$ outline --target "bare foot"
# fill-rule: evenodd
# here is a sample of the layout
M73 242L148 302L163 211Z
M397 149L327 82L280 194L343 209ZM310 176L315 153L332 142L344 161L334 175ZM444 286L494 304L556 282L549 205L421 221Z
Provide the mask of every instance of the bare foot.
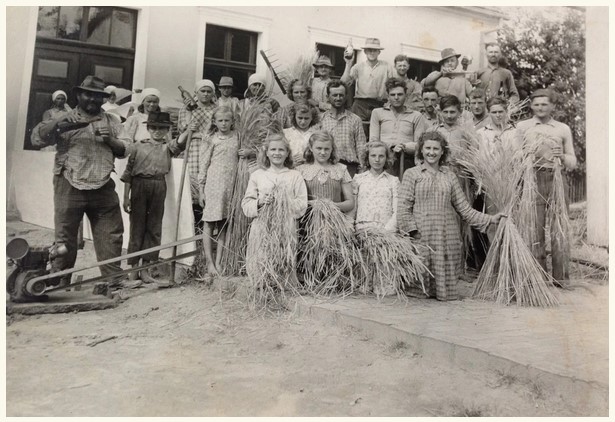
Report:
M219 273L214 263L209 263L207 266L207 273L213 276L219 276Z

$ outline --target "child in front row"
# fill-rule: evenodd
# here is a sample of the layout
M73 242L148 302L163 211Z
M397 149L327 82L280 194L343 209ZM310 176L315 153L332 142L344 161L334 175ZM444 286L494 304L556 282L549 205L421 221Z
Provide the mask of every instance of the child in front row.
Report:
M302 217L307 208L307 192L305 183L300 173L292 169L293 163L288 142L281 134L274 134L267 138L263 146L259 159L260 168L251 174L242 203L242 210L247 217L258 219L262 207L270 204L273 200L272 190L279 185L288 193L291 200L291 211L296 219ZM261 239L263 235L261 225L255 223L251 225L247 249L246 270L248 277L255 277L255 261L250 259L250 255L259 248Z
M179 154L185 148L186 136L184 135L167 143L167 136L172 125L169 114L164 112L155 112L149 114L146 122L149 138L127 145L126 152L128 162L121 179L125 184L123 209L130 214L130 238L128 248L128 254L161 245L162 220L164 213L164 205L167 187L165 177L171 169L171 157ZM140 280L145 283L157 283L163 285L153 278L147 269L140 271ZM143 264L158 261L159 252L152 252L142 257ZM128 264L134 267L139 265L140 257L128 258ZM132 273L132 278L136 279L136 273Z
M213 276L221 274L221 266L222 249L225 242L226 230L225 223L229 213L229 206L237 172L238 162L239 139L234 130L234 113L230 108L222 106L215 109L212 116L212 121L208 134L204 140L199 163L198 181L199 189L199 204L203 209L203 244L207 265L208 273ZM212 235L216 227L218 231L216 257L214 261L212 249Z

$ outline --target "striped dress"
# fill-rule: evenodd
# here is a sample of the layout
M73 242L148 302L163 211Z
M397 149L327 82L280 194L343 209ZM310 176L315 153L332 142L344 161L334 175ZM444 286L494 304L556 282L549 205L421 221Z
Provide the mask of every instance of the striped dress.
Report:
M434 296L439 300L458 300L457 282L462 270L461 261L462 246L457 215L469 224L484 232L489 227L490 217L471 208L454 173L448 167L442 166L436 173L425 164L421 164L405 172L399 193L397 217L400 233L409 233L417 229L421 236L421 241L432 249L429 254L428 266L434 277L427 282L427 291L429 296Z

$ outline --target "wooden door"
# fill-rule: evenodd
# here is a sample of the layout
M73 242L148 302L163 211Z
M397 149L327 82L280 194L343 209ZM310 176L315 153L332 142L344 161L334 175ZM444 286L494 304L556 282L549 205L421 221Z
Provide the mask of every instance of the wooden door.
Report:
M94 75L99 77L109 84L128 89L132 89L132 84L134 61L134 53L114 51L110 49L90 47L86 48L55 41L45 41L37 40L34 59L28 110L24 149L37 149L32 146L30 139L32 130L41 120L43 113L51 107L51 95L55 90L64 90L68 96L67 102L73 109L76 105L76 98L72 92L72 88L79 85L87 75Z

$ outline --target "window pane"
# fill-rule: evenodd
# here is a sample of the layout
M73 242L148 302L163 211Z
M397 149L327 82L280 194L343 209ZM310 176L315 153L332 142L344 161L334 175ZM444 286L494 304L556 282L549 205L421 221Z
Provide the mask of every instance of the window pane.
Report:
M212 25L207 25L206 30L206 34L205 57L213 58L224 59L225 37L225 29L221 27Z
M80 35L82 20L83 9L81 6L75 7L62 6L60 9L59 24L57 37L65 39L78 40L80 39Z
M135 14L126 11L114 10L112 20L112 28L110 45L123 48L134 48Z
M110 7L91 7L89 10L87 33L86 42L96 44L108 45L110 32L112 8Z
M57 37L58 16L60 7L39 7L37 30L37 36L53 38Z
M102 79L107 84L122 85L123 77L123 68L119 67L104 66L100 65L94 65L94 75Z
M60 78L67 78L68 74L68 62L64 61L58 61L46 59L38 59L37 76L49 77Z
M231 31L231 56L230 60L240 62L248 63L252 63L250 54L251 50L251 41L252 35L248 33L244 32L236 31Z

